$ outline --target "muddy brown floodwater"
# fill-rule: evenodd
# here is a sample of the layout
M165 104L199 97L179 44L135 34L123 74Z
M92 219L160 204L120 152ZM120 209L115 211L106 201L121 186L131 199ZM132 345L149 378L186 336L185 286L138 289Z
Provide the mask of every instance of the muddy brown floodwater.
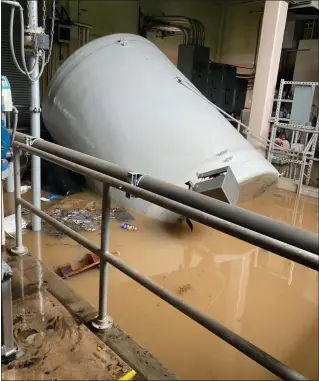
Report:
M119 220L112 220L111 233L111 251L118 251L122 260L193 305L310 379L318 379L318 273L268 252L209 228L196 224L192 234L186 226L167 225L132 212L135 218L133 222L141 231L133 232L121 229ZM211 380L232 379L277 379L272 374L173 308L115 269L110 267L108 305L109 313L116 322L139 343L150 351L167 367L182 379L207 379ZM271 193L240 206L267 216L314 232L318 232L318 204L316 199L276 189ZM44 233L39 234L29 233L24 234L24 241L33 255L37 256L49 267L53 269L68 262L75 266L88 251L66 237L58 238ZM93 305L98 306L98 294L99 270L93 269L71 278L66 282ZM88 193L72 196L87 202L98 197ZM98 243L100 239L99 232L84 232L85 236Z

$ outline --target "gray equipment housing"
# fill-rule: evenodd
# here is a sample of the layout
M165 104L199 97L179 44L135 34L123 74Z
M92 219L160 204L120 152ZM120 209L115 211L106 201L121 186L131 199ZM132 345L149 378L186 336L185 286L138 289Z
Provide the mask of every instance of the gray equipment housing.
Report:
M190 189L194 191L230 204L236 205L238 200L240 191L240 187L230 167L227 166L219 169L197 174L198 179L202 180L195 184L186 183L190 185Z

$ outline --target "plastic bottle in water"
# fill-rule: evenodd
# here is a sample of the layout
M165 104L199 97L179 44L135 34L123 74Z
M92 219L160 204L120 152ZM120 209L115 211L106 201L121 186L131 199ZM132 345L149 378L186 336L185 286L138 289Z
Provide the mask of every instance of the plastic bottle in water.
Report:
M136 231L136 232L140 230L136 227L132 225L127 223L124 223L120 226L124 229L127 230Z

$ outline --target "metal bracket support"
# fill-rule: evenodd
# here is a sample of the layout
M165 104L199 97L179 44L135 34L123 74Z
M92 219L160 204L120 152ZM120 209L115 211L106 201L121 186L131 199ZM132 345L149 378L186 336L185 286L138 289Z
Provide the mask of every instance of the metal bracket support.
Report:
M1 279L1 289L2 293L1 304L1 331L2 335L1 340L1 363L8 364L15 360L23 355L23 351L18 348L17 347L14 342L13 329L12 297L11 282L12 275L12 270L8 264L2 260Z
M41 138L36 138L29 136L28 135L25 139L25 144L31 147L33 145L36 140L37 140ZM24 152L26 156L31 156L31 153L27 152Z
M35 141L40 139L41 138L36 138L29 136L27 136L25 140L25 144L31 147L34 143Z
M143 175L139 173L135 172L130 172L129 171L128 176L129 174L130 184L134 186L138 186L138 184L140 180ZM128 193L126 193L126 197L130 199L130 198L134 198L136 197Z
M31 113L41 113L42 109L41 111L41 107L30 107L29 110Z

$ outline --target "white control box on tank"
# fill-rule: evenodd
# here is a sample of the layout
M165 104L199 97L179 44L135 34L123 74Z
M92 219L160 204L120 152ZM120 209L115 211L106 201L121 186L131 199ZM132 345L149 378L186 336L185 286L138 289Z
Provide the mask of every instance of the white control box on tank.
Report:
M209 173L229 166L240 187L239 199L243 200L255 197L263 193L276 182L279 175L276 170L209 102L152 42L137 35L125 34L114 34L94 40L78 50L60 67L50 83L43 107L43 116L46 127L56 142L72 149L97 157L143 174L148 174L159 179L184 187L188 184L198 183L198 174ZM112 195L114 201L158 219L168 221L176 220L176 215L159 207L139 199L127 199L121 191L113 190Z

